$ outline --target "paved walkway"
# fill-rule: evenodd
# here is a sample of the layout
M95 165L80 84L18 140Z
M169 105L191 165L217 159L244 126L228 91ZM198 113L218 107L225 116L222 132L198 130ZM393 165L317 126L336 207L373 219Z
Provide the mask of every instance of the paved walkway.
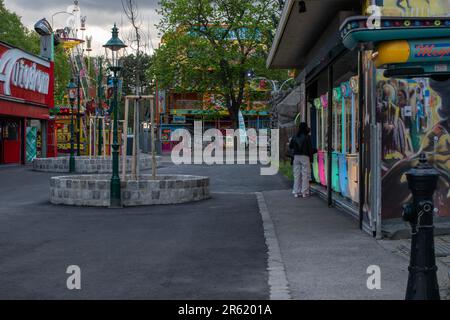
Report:
M404 299L408 275L409 253L403 249L409 247L411 243L407 240L394 241L390 240L378 241L359 230L357 220L334 208L328 208L322 200L314 196L307 199L294 198L289 190L263 192L271 217L274 222L290 288L293 299ZM441 288L441 298L450 299L449 293L450 261L448 256L437 257L437 263L439 267L438 277ZM381 290L369 290L366 285L368 277L367 268L372 265L378 265L381 270ZM436 237L436 246L450 242L449 237Z
M435 236L435 243L436 265L438 266L438 270L437 274L440 287L441 288L440 293L442 299L450 300L450 236ZM406 260L410 260L409 259L411 244L411 239L402 239L400 240L383 240L379 242L385 249L394 253L402 257Z

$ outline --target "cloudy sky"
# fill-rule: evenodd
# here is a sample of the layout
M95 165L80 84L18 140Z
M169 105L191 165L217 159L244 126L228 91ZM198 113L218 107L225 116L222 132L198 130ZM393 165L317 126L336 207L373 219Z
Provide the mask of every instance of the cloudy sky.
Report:
M92 45L95 53L99 53L103 52L102 46L111 36L111 28L115 21L120 29L120 36L126 43L130 36L131 28L127 19L123 12L121 0L79 0L81 16L87 16L87 29L84 36L93 36ZM22 22L31 29L32 29L35 22L45 17L51 23L53 14L62 11L72 11L73 0L5 0L5 4L8 9L15 12L22 17ZM138 6L142 23L141 27L144 32L147 39L151 39L153 47L157 48L159 41L158 32L155 27L159 20L159 17L155 10L158 5L158 0L134 0ZM71 17L70 15L60 14L54 16L54 28L56 29L65 27ZM148 47L151 52L150 43Z

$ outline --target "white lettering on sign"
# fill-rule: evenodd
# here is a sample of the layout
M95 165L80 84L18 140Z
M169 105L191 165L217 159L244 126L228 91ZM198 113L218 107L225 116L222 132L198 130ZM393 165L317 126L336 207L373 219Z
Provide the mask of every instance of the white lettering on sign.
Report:
M43 94L48 94L49 91L50 77L49 73L37 69L37 64L49 68L51 63L42 60L32 55L17 49L9 49L0 59L0 81L4 83L4 94L11 96L11 85L20 88ZM32 61L32 65L27 65L24 60Z

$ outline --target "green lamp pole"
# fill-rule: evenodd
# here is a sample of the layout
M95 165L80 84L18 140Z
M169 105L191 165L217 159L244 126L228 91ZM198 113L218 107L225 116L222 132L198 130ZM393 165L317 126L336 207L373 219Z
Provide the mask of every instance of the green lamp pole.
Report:
M69 168L69 172L71 173L75 172L75 167L74 146L74 105L76 97L77 84L76 86L72 79L67 86L68 94L70 105L71 120L70 127L70 149Z
M103 76L102 63L103 63L101 58L99 58L99 66L98 85L98 89L97 93L98 97L98 112L102 117L103 115L102 92L102 82ZM101 156L102 154L103 136L102 129L103 131L102 124L102 119L99 119L99 125L98 123L99 129L98 150L98 155Z
M112 105L113 109L114 125L113 132L112 159L113 171L111 180L110 203L110 208L116 208L121 207L121 185L119 173L119 154L118 131L118 73L121 69L119 62L119 53L123 48L127 47L118 36L118 29L115 23L112 32L112 37L104 46L102 46L112 51L110 69L113 73L114 92Z

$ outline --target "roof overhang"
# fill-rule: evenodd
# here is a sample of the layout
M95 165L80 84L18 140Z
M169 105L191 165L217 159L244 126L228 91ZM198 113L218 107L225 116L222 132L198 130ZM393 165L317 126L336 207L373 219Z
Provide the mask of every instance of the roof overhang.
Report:
M300 0L287 0L283 10L273 43L267 61L267 67L273 69L300 69L304 67L307 62L308 52L316 45L317 41L328 26L334 19L339 11L361 11L361 0L304 0L306 7L306 12L301 13L299 4Z

